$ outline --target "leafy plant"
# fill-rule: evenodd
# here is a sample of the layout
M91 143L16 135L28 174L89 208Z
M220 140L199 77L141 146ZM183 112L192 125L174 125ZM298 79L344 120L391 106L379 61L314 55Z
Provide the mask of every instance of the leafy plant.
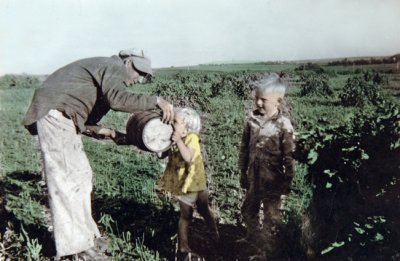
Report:
M329 85L329 81L328 77L324 74L318 74L314 72L308 72L300 75L300 96L311 96L315 95L324 96L328 96L333 94L333 92Z
M369 103L375 104L377 100L380 96L379 88L377 84L374 84L369 81L369 76L365 76L363 77L359 76L355 76L348 79L342 91L339 95L341 102L344 106L353 106L362 107Z
M0 78L0 89L19 88L38 88L41 83L41 82L38 77L32 76L26 74L20 75L14 75L8 74L1 77Z
M295 68L295 71L303 71L307 70L308 71L312 71L318 74L322 74L326 72L325 71L320 65L313 63L308 62L308 63L298 66L300 67Z
M206 111L208 108L208 101L211 94L209 91L209 88L196 80L190 82L191 76L183 76L179 74L175 77L178 79L161 81L156 83L155 92L156 94L164 97L168 97L173 102L175 106L179 106L183 107L188 106L192 107L196 109Z
M118 224L111 216L107 214L103 214L98 222L104 226L105 226L110 242L108 252L113 256L113 260L143 260L141 261L153 260L155 261L160 259L158 252L152 251L147 248L144 244L144 238L137 237L132 239L132 235L130 231L120 233L118 230L115 233L114 228L118 228Z
M42 246L38 241L38 239L31 239L28 234L23 227L22 225L21 228L23 234L25 238L26 246L26 253L24 253L24 254L28 261L35 260L40 260L42 248Z
M212 96L225 95L235 95L239 98L244 99L248 99L251 93L254 88L254 82L262 76L259 74L244 74L240 75L236 74L228 74L223 76L219 81L214 81L211 86L211 90Z

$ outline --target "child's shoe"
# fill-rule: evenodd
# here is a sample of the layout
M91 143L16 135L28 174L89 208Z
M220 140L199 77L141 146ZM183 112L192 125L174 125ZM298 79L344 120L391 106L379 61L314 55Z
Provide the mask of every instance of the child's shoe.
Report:
M265 255L266 254L256 254L258 255L254 255L249 258L249 261L266 261L267 259Z
M92 261L111 261L111 258L102 253L98 251L93 247L78 254L77 255L77 260Z
M178 251L176 255L176 261L205 261L205 259L199 255L193 252L182 252Z
M235 241L238 244L248 244L254 242L254 236L249 234L246 235L246 236L239 239Z

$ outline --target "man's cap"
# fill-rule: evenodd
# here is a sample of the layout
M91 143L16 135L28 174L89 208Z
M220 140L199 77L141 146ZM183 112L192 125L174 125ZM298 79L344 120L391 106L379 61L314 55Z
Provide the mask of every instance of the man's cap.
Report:
M144 73L151 74L149 75L153 76L153 72L151 66L151 62L149 58L145 56L143 50L133 49L126 49L128 50L123 50L119 52L119 56L123 59L130 59L132 62L135 68L136 69L141 72Z

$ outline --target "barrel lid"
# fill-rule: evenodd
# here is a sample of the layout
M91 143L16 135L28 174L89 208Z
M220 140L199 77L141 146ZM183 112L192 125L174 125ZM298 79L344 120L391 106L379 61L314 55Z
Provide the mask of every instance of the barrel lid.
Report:
M160 118L154 118L149 120L143 129L142 134L143 145L144 144L148 150L155 152L161 152L165 151L170 148L172 144L171 135L172 137L173 130L172 126L167 124L163 123Z

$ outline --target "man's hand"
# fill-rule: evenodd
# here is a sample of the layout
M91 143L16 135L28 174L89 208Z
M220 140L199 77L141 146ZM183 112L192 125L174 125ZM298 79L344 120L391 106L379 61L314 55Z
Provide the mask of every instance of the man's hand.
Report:
M162 121L165 123L172 123L174 119L174 116L173 105L168 102L162 98L158 96L158 100L157 105L162 111Z
M112 129L97 125L86 125L86 130L82 133L88 136L96 139L100 139L109 138L114 139L116 136L116 131Z
M102 128L98 130L96 134L101 135L102 135L106 138L110 138L114 139L116 138L116 134L115 130L107 128Z

